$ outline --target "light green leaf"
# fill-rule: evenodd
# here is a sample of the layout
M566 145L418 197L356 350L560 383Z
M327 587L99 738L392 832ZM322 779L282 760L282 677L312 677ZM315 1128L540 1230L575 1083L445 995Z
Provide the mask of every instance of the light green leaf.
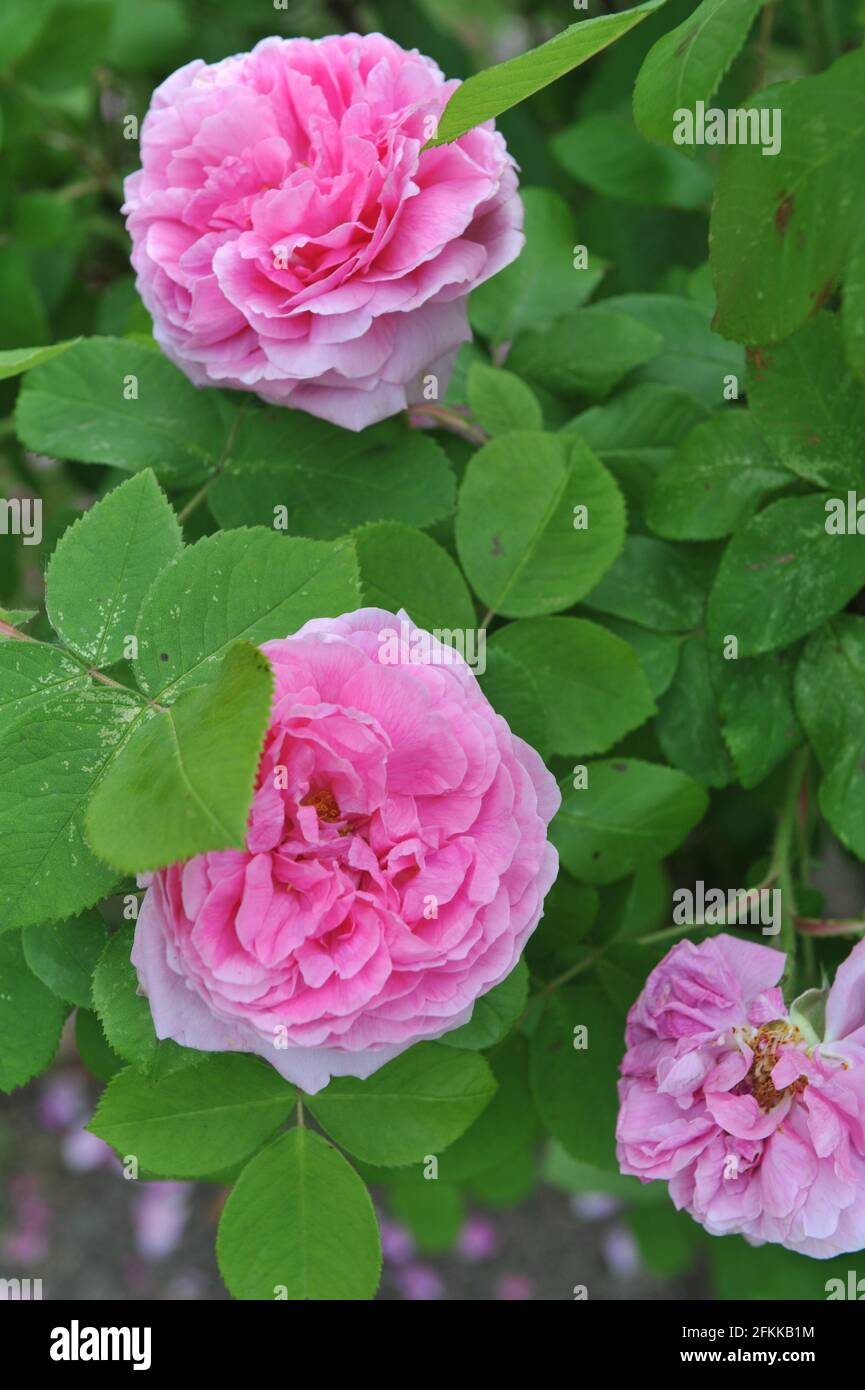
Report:
M49 20L55 7L56 0L5 0L0 17L0 66L4 70L13 66L36 43Z
M326 1089L305 1101L320 1124L338 1144L363 1161L379 1166L398 1166L421 1161L427 1153L439 1153L463 1133L491 1100L497 1086L486 1061L475 1052L442 1048L433 1043L419 1043L362 1081L352 1077L333 1078Z
M7 1093L24 1084L48 1066L56 1052L67 1008L28 968L21 939L17 932L0 935L0 1091Z
M472 587L491 610L513 617L535 616L567 608L592 588L622 548L625 523L623 502L614 481L581 440L558 435L516 431L487 444L470 460L459 495L455 538L460 559Z
M85 821L91 846L104 860L129 873L155 869L207 851L243 847L257 768L273 694L273 675L265 654L250 643L239 642L229 650L212 685L185 690L171 707L151 713L120 752L93 795Z
M89 664L97 668L110 666L124 657L124 640L133 634L142 601L151 584L182 550L181 532L174 512L148 468L107 494L65 532L51 557L46 574L48 616L61 639Z
M305 1127L295 1127L256 1156L245 1168L228 1199L221 1218L216 1251L222 1276L230 1292L238 1299L341 1300L372 1299L379 1282L381 1253L376 1220L369 1195L360 1177L331 1145Z
M754 19L765 0L702 0L689 18L662 36L651 49L640 70L633 95L634 115L638 126L648 138L673 145L676 112L685 108L693 111L698 100L709 102L745 42Z
M468 588L458 568L447 552L423 532L397 522L379 522L360 528L353 536L359 565L362 600L367 606L380 607L394 613L403 607L415 623L430 632L437 630L441 633L474 629L476 625L475 609ZM471 654L466 647L465 653L467 660Z
M585 267L577 268L575 262L580 242L574 213L562 197L551 188L521 188L521 196L525 211L524 232L526 243L518 258L471 293L469 301L469 316L474 329L496 345L511 341L522 329L543 327L556 318L579 307L591 296L602 278L604 263L587 253Z
M7 736L0 745L0 929L66 918L94 905L112 889L118 875L94 856L84 838L84 810L93 789L133 727L142 705L114 688L94 688L71 692L30 710L14 724L14 737Z
M332 543L286 537L255 527L210 536L185 549L154 583L143 603L138 624L139 654L134 668L141 686L160 703L169 702L187 687L209 681L214 674L213 666L238 638L255 643L290 635L312 617L337 616L358 606L359 596L356 557L351 541Z
M92 975L106 943L106 927L98 912L93 910L67 922L35 924L24 929L22 939L26 961L33 974L63 1001L85 1008L90 1008Z
M627 642L634 650L646 676L653 697L657 700L669 687L674 677L678 663L682 637L677 634L655 632L619 618L602 616L601 625L616 636Z
M564 866L576 877L592 883L612 883L648 862L664 857L678 847L705 813L709 800L704 788L676 769L630 759L613 759L588 764L588 786L577 790L569 785L563 788L563 805L551 825L551 838L559 851Z
M603 752L656 712L648 682L634 650L618 637L591 621L569 617L551 617L510 624L496 631L490 640L490 649L513 657L532 673L538 689L547 724L546 742L552 751L564 755L585 755Z
M77 338L50 346L12 349L0 352L0 380L19 375L61 354L78 343L81 339Z
M532 673L524 663L497 646L485 648L485 670L478 674L482 690L494 709L505 719L513 733L522 738L544 756L550 751L547 746L547 723L538 685Z
M60 648L43 643L13 638L0 643L0 733L4 733L19 717L29 712L36 713L40 707L67 692L87 690L91 684L89 675L78 663L66 656Z
M670 539L687 540L707 540L720 538L735 530L756 509L767 494L789 485L792 480L789 473L778 467L747 411L731 409L699 425L680 446L672 463L656 476L649 496L647 522L657 534Z
M117 1074L104 1091L88 1129L111 1145L122 1156L135 1155L140 1166L160 1176L195 1178L230 1167L255 1152L287 1118L296 1101L296 1092L275 1069L258 1057L239 1053L209 1053L195 1066L176 1071L156 1081L146 1079L132 1066Z
M476 362L470 368L468 376L468 400L475 417L486 432L494 436L516 430L543 430L543 418L540 404L531 389L511 372Z
M224 431L213 393L198 390L159 352L127 339L90 338L28 372L16 405L15 424L22 443L36 452L87 463L108 464L133 473L149 466L165 482L188 485L202 480L214 468L223 451Z
M435 138L428 145L434 147L454 140L477 125L501 114L589 59L657 10L665 0L647 0L627 12L598 16L575 23L537 48L472 76L454 92L440 120Z
M826 532L828 496L822 494L782 499L769 505L733 536L724 553L708 603L708 631L719 652L726 635L737 636L739 657L754 656L786 646L816 628L843 607L865 584L865 546L856 534L833 535Z

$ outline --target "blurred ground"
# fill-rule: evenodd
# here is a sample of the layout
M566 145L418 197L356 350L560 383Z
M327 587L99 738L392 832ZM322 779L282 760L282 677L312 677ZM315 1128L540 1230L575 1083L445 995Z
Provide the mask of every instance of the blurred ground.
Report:
M0 1118L0 1276L42 1279L44 1298L81 1300L226 1299L216 1266L213 1241L226 1188L205 1184L131 1182L124 1178L117 1161L103 1143L84 1131L99 1088L75 1062L61 1058L50 1073L4 1102ZM469 1212L453 1251L432 1256L418 1252L407 1229L386 1218L383 1223L384 1271L379 1298L391 1300L571 1300L575 1285L586 1285L589 1299L690 1299L707 1297L702 1278L663 1283L642 1271L634 1240L610 1198L588 1194L576 1199L544 1187L516 1209Z

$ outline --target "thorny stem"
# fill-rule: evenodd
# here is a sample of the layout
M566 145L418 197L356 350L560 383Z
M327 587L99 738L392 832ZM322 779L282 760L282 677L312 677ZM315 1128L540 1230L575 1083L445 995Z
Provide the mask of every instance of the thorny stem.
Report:
M409 420L412 425L417 425L420 420L427 418L436 421L454 433L477 445L487 444L489 437L486 432L456 411L444 406L425 403L419 403L409 408Z

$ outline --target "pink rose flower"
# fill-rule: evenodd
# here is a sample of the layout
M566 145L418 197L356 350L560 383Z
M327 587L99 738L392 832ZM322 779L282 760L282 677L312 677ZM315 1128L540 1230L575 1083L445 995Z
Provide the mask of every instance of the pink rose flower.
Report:
M420 1039L435 1039L469 1021L475 1000L508 976L538 921L559 862L545 832L561 800L556 783L538 756L491 708L463 657L413 626L405 614L366 609L335 619L313 619L291 637L263 644L275 673L275 693L244 849L207 853L154 873L139 913L132 956L159 1035L195 1049L255 1051L308 1093L316 1093L335 1075L366 1077Z
M831 991L807 991L788 1012L778 985L786 962L784 953L723 934L698 944L679 942L652 972L628 1017L617 1130L619 1164L623 1173L667 1181L675 1207L685 1209L713 1235L740 1233L753 1245L771 1242L819 1259L862 1249L865 1240L865 942L859 943L838 970Z
M139 291L154 320L154 334L167 355L197 384L252 390L270 402L296 407L354 430L389 416L420 396L424 374L435 373L443 393L458 346L470 337L466 308L467 293L516 257L523 243L515 164L491 121L450 144L421 153L458 81L446 82L434 62L379 35L350 35L320 40L266 38L252 51L209 65L198 59L178 70L156 90L141 130L141 168L126 179L124 207Z

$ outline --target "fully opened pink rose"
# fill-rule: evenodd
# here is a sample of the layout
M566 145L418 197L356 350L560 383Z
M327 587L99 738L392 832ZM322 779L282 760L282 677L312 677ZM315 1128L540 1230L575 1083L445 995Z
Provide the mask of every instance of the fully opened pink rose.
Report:
M628 1050L621 1066L618 1154L621 1170L644 1180L667 1180L672 1199L715 1235L741 1233L754 1245L773 1242L818 1259L861 1249L865 1243L865 942L859 943L839 969L829 994L811 990L788 1011L778 986L786 956L766 947L721 934L698 945L685 941L675 946L652 973L629 1015L626 1036Z
M532 748L515 736L487 702L470 668L455 651L414 628L405 615L369 608L335 619L313 620L292 636L263 645L275 673L276 688L244 849L207 853L153 874L138 919L132 956L159 1035L196 1049L258 1052L309 1094L324 1087L332 1074L366 1077L420 1039L436 1038L469 1020L475 1000L508 976L541 915L543 900L557 873L557 854L547 840L547 826L561 801L556 783Z
M153 318L155 336L167 355L197 384L253 390L268 401L296 407L355 430L394 414L421 395L424 374L435 374L443 391L457 350L468 337L467 293L516 257L523 243L515 166L491 121L452 144L421 152L454 89L431 60L380 35L352 35L315 40L266 38L252 51L209 65L198 59L177 71L156 90L141 132L141 168L125 181L125 205L139 292Z

